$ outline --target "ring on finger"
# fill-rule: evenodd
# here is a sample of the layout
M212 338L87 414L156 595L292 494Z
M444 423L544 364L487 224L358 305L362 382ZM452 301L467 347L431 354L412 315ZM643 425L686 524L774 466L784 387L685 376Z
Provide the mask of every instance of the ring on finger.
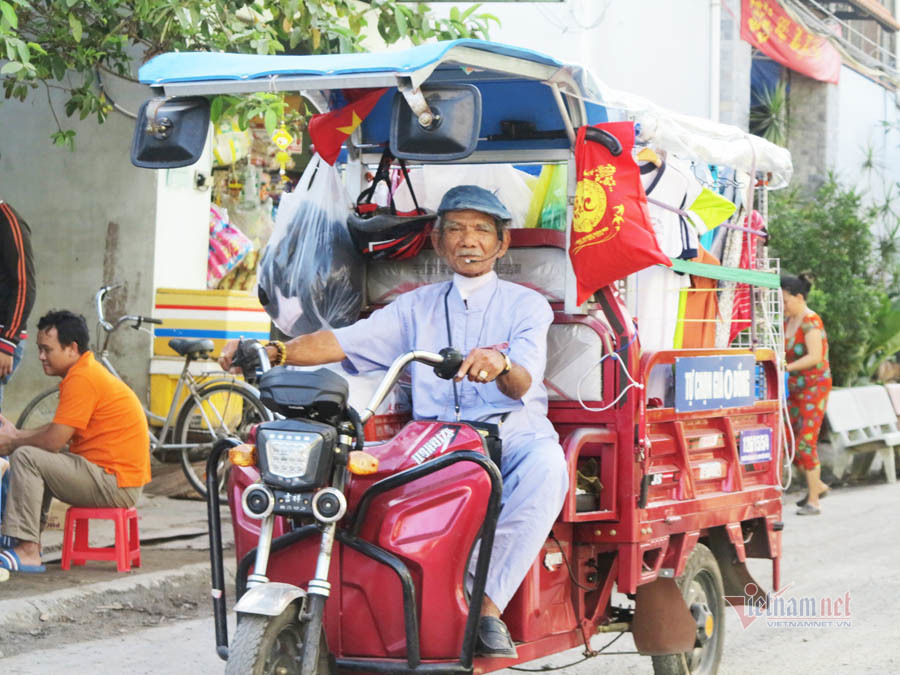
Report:
M488 375L487 371L483 369L479 371L477 376L479 380L484 381L486 380Z

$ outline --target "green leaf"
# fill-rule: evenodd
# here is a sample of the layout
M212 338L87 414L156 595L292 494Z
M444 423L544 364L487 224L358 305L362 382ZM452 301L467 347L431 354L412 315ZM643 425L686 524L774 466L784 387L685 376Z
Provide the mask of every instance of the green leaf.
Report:
M9 3L4 0L0 0L0 13L14 30L18 30L18 20L14 8Z
M277 123L277 115L275 111L271 107L265 111L264 120L266 129L269 136L273 135L276 129Z
M475 12L481 5L481 3L477 3L469 8L461 15L461 20L465 20Z
M460 20L460 13L458 7L454 6L452 6L450 10L450 14L449 15L451 20L456 21Z
M23 69L23 64L19 62L13 61L9 61L0 68L0 75L11 75L17 73Z
M41 45L35 42L28 42L27 44L30 50L35 53L42 55L47 55L48 53Z
M68 19L72 35L76 42L80 43L82 38L83 32L82 23L75 15L70 13L68 16Z
M350 32L354 35L359 35L362 25L362 21L360 16L356 15L351 15L348 19L348 24Z
M81 0L66 0L66 2L67 8L71 9L73 7Z
M394 14L396 26L401 37L402 36L406 36L408 32L408 26L406 18L403 11L398 8Z
M221 96L217 96L212 101L210 108L210 118L213 123L218 123L221 118L222 113L225 103L225 99Z
M28 47L24 42L18 41L17 48L20 61L24 64L28 64L30 61L30 53Z

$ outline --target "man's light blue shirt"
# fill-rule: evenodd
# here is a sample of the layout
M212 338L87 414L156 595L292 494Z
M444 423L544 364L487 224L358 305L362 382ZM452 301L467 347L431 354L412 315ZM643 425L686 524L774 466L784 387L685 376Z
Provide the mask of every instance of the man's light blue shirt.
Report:
M532 379L531 387L521 400L511 399L500 391L496 383L473 383L465 379L457 384L461 419L498 423L503 413L510 413L500 429L504 442L526 441L530 438L558 438L547 416L547 394L543 382L546 359L546 338L553 316L550 306L540 294L523 286L494 278L464 301L452 281L424 286L399 296L394 302L350 326L333 331L347 358L342 365L351 374L388 368L396 357L410 350L438 351L450 345L466 356L475 347L494 347L508 355L511 361L527 369ZM434 375L432 368L415 362L411 367L413 414L416 419L454 420L456 416L453 384Z

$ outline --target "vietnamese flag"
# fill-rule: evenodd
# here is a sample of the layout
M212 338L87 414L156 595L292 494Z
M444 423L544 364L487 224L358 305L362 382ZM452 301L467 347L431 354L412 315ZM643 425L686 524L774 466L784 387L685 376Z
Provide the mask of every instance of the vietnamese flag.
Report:
M655 264L671 266L671 261L659 248L650 220L645 193L641 183L639 169L632 156L635 135L633 122L615 122L594 125L618 139L623 151L615 156L603 143L586 138L588 127L580 127L576 138L575 159L577 182L569 253L576 279L577 303L581 304L599 289L630 274Z
M338 158L341 148L348 137L362 122L388 88L383 88L375 90L362 90L362 95L353 98L349 91L345 91L345 95L352 100L349 104L337 110L312 116L309 120L308 129L311 141L317 153L329 164L333 165Z

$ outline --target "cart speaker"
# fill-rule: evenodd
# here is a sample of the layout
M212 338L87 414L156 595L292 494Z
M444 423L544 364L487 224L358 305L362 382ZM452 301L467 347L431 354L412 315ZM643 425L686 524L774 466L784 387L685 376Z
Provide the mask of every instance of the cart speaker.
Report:
M390 137L390 150L395 157L402 159L433 161L462 159L472 154L476 147L481 126L482 103L480 91L472 84L459 84L428 88L422 87L421 92L432 115L430 123L426 126L420 123L420 119L409 106L400 92L396 94L393 102Z

